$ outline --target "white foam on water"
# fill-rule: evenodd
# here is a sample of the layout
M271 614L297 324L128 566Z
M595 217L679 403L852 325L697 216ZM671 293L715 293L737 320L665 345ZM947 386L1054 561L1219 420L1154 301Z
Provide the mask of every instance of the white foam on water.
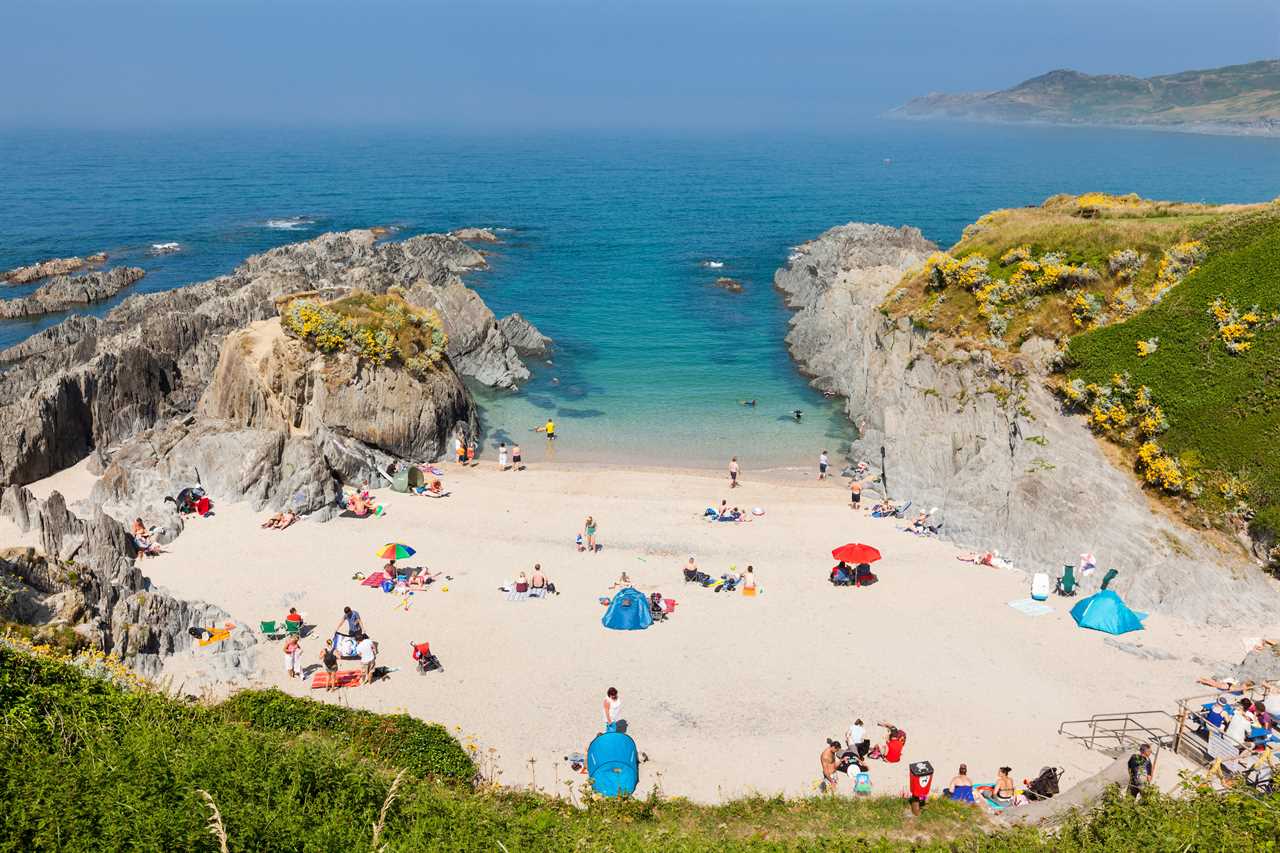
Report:
M304 217L289 217L277 219L269 219L263 225L268 228L280 230L297 230L315 223L315 220Z
M724 262L713 260L706 260L702 262L702 266L711 269L719 269L724 267Z
M181 244L177 242L163 242L161 243L155 243L151 244L150 253L154 255L170 254L181 251Z

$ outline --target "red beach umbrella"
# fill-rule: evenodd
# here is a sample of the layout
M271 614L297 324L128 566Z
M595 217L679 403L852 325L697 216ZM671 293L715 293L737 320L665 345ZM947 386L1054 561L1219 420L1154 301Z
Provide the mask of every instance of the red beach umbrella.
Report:
M832 557L845 563L860 564L868 564L880 560L883 555L875 548L866 544L856 543L849 543L832 550Z

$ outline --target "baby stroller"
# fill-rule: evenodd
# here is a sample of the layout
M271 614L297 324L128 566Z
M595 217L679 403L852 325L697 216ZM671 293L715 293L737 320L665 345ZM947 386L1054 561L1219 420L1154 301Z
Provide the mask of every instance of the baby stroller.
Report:
M663 598L661 592L653 592L650 596L650 610L653 621L665 621L668 617L663 604Z
M432 671L442 671L443 667L438 658L431 652L429 642L423 642L415 644L411 644L412 656L416 662L419 674L425 674Z
M1061 776L1065 771L1063 768L1043 767L1038 776L1026 786L1025 793L1026 798L1032 801L1048 799L1057 795L1060 791L1059 783Z

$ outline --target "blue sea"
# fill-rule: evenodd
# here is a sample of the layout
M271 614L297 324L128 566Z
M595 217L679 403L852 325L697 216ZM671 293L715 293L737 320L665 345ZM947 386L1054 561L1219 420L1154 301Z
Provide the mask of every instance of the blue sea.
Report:
M535 365L536 377L514 394L477 390L489 439L522 440L535 462L547 452L528 431L551 413L559 423L558 459L720 467L734 453L750 468L812 463L823 448L837 455L852 436L838 405L811 391L783 347L788 314L770 281L792 247L849 220L915 225L940 245L955 242L964 226L989 209L1038 203L1053 193L1094 190L1209 202L1258 202L1280 196L1280 140L1167 134L1118 130L872 122L845 135L558 135L474 137L388 130L103 132L0 132L0 270L50 257L109 251L113 262L141 265L148 273L130 292L177 288L230 271L247 255L331 230L391 224L403 235L472 226L500 227L504 242L492 249L491 269L467 277L498 315L520 310L557 342L553 363ZM62 317L0 323L0 347L11 345ZM733 295L712 285L721 274L743 281L745 292ZM153 256L151 245L174 242L177 253ZM0 296L21 296L32 287L0 287ZM102 314L124 295L90 309Z

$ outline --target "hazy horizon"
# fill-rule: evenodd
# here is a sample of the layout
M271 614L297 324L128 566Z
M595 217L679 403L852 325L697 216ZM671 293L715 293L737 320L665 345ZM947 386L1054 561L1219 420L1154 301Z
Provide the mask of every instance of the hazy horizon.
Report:
M926 92L1003 88L1055 68L1143 76L1242 63L1280 55L1280 4L1270 0L1223 0L1206 16L1201 4L1086 0L1029 5L998 0L838 3L831 0L800 0L788 4L721 0L636 3L578 0L551 2L499 0L454 5L407 0L250 2L246 0L178 0L163 4L110 0L52 0L0 7L8 85L0 89L0 127L184 127L385 125L443 130L667 129L676 130L846 128Z

